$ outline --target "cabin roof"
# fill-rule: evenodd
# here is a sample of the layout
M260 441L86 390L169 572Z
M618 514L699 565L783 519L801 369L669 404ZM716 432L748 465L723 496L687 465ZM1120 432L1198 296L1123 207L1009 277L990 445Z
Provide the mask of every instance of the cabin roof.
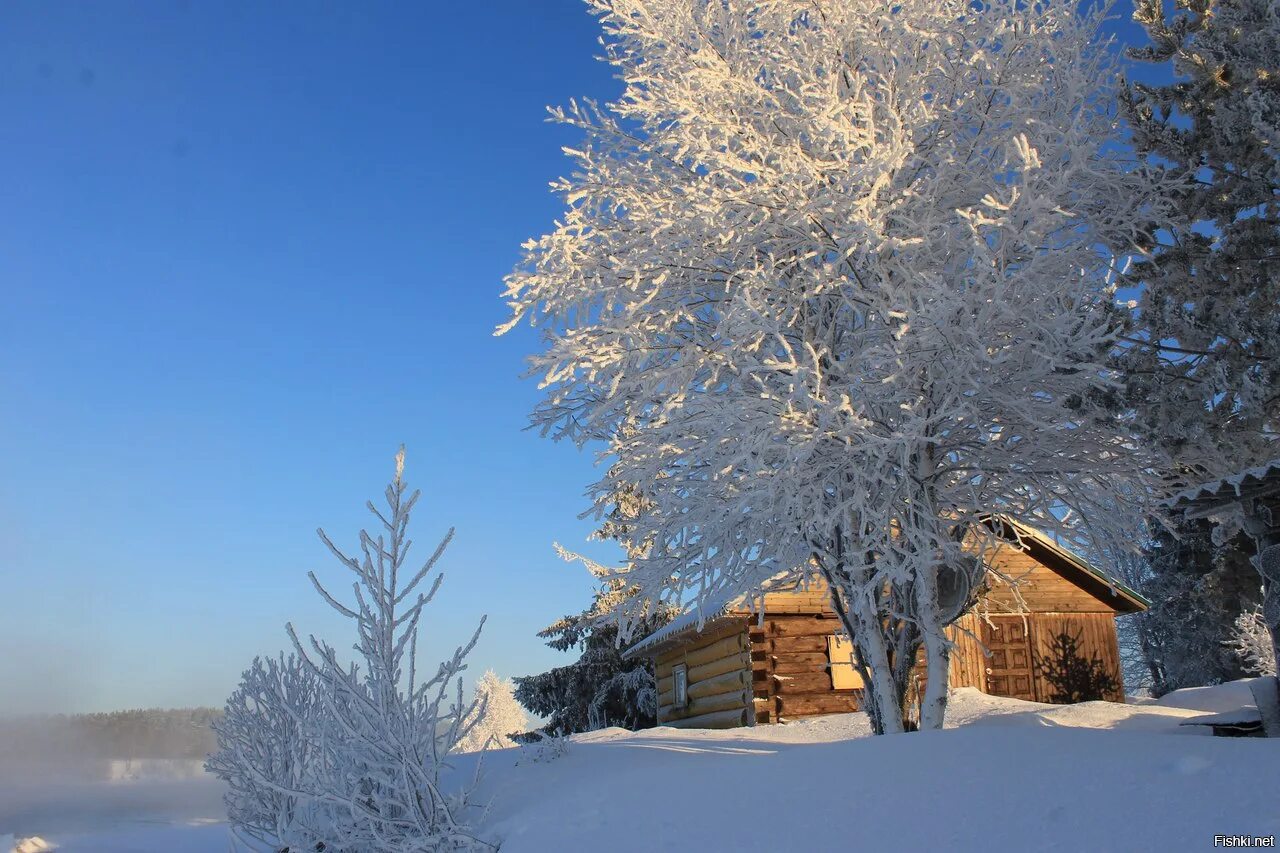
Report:
M780 583L792 573L784 572L766 581L760 592L749 593L725 593L701 605L695 604L679 616L626 649L622 655L626 660L655 650L659 647L684 635L701 631L707 625L717 623L727 618L748 616L752 614L751 599L758 599L773 584Z
M1122 614L1145 611L1151 603L1144 596L1095 567L1044 533L1008 517L1001 517L1000 521L1016 531L1018 540L1032 556L1070 582L1091 593ZM625 659L653 653L688 634L700 632L704 628L732 618L741 618L756 615L756 605L765 593L789 590L804 583L794 580L793 572L783 572L766 581L759 590L748 593L724 593L700 604L694 604L686 612L629 647L622 653Z
M1006 516L999 519L1016 530L1019 539L1030 555L1063 577L1106 603L1119 613L1134 613L1146 610L1151 603L1145 596L1089 563L1071 550L1043 532Z
M1183 512L1192 518L1203 517L1240 500L1280 494L1280 457L1226 477L1193 486L1178 493L1164 503L1171 509Z

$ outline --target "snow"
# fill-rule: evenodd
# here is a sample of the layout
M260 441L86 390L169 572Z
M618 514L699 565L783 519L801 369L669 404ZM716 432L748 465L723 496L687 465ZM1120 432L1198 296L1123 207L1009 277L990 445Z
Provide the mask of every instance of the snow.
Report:
M946 731L873 737L864 714L833 715L784 725L728 730L687 730L661 727L635 733L615 727L572 737L569 751L553 760L531 761L529 747L488 751L479 794L492 802L481 831L502 842L503 853L542 853L559 850L649 851L659 849L770 851L867 849L1024 850L1199 850L1211 848L1214 834L1280 835L1273 767L1280 758L1280 740L1214 738L1201 728L1179 724L1204 713L1234 710L1253 701L1247 681L1177 692L1160 700L1124 705L1101 701L1060 707L989 696L968 688L952 692ZM169 778L160 786L169 793L167 817L158 806L156 784L138 779L64 791L41 809L13 809L6 790L0 787L0 833L19 832L1 851L80 853L147 853L176 850L211 853L228 850L227 829L199 809L222 790L214 780ZM459 756L457 772L469 776L475 756ZM94 811L114 817L90 832ZM26 848L12 846L38 832L43 840ZM872 774L849 774L851 765L876 769Z
M1249 685L1259 679L1249 678L1215 686L1189 688L1173 691L1154 701L1157 705L1168 708L1188 709L1200 712L1220 713L1229 712L1242 707L1255 705L1255 700Z
M1181 508L1205 498L1220 498L1228 494L1239 496L1245 486L1256 485L1276 474L1280 474L1280 457L1258 466L1236 473L1230 476L1194 486L1176 494L1166 501L1166 505L1173 508Z

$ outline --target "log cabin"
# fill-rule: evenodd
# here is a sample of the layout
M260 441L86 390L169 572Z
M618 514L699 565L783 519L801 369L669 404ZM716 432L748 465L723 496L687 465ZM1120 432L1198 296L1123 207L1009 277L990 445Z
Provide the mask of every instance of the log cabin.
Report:
M857 710L862 681L852 661L852 648L820 579L766 587L760 595L735 597L719 607L687 612L624 651L625 658L647 657L653 659L659 696L658 725L694 728L733 728ZM1006 518L996 543L982 546L985 571L973 605L947 629L952 643L948 685L973 687L988 694L1042 702L1078 701L1080 696L1064 690L1061 673L1065 669L1091 678L1098 698L1125 701L1115 617L1142 611L1150 604L1139 594L1096 569L1050 537Z

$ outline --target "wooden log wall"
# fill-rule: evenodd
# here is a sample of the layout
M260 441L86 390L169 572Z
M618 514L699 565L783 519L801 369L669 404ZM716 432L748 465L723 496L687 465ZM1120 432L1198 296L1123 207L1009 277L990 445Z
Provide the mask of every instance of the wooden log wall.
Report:
M763 623L752 620L748 627L751 655L753 707L757 723L771 723L818 715L856 711L858 706L855 690L833 690L829 669L828 638L840 630L840 623L833 613L778 612L769 610Z
M701 635L694 635L678 648L659 655L655 663L658 693L658 721L660 725L695 728L731 728L752 723L750 712L751 664L745 617L731 620ZM678 664L685 664L688 679L687 704L682 708L675 708L673 668Z

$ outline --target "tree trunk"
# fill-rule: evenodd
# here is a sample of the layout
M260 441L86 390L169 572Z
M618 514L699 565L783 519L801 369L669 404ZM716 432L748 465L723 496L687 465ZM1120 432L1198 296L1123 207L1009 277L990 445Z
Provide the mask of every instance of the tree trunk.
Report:
M864 595L859 595L854 603L857 617L855 626L846 625L860 656L866 653L870 658L866 662L870 677L869 692L874 703L876 712L873 722L878 734L900 733L904 731L903 706L897 684L891 674L892 668L878 614Z
M937 618L937 574L933 571L925 571L916 579L915 590L916 608L926 653L926 686L924 695L921 701L919 726L920 730L940 730L943 726L948 697L949 677L949 643Z

